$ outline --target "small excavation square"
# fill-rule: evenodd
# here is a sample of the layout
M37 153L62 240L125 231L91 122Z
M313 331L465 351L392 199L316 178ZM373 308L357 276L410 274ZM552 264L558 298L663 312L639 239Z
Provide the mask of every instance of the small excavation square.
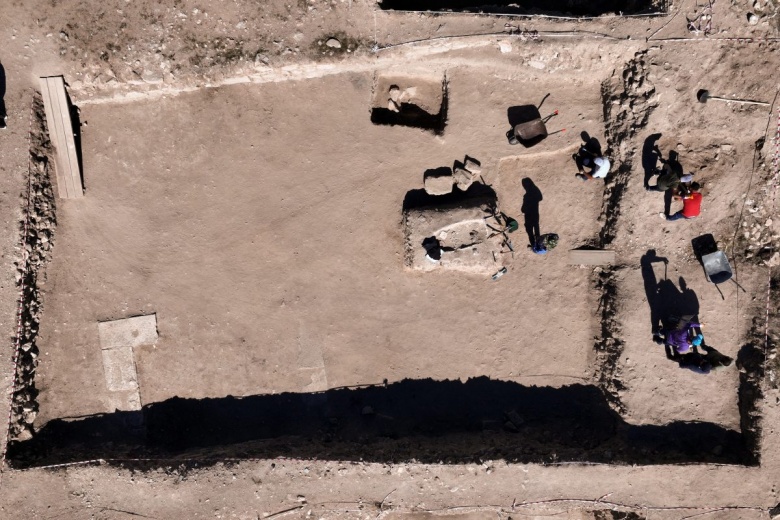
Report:
M558 136L544 141L528 159L499 160L517 151L503 138L507 107L556 87L561 97L579 99L589 108L582 116L595 121L600 113L598 80L588 88L538 83L520 88L511 80L491 76L487 84L471 70L451 70L447 77L464 85L456 97L465 101L451 115L455 121L443 145L433 136L372 123L365 116L365 99L371 95L372 74L345 74L302 82L231 86L136 103L86 106L81 111L91 124L83 136L88 194L82 202L60 206L56 252L47 271L51 283L42 324L42 351L50 353L41 365L40 426L57 417L106 413L114 410L120 393L106 389L100 349L132 347L143 407L177 397L195 399L319 391L334 387L400 381L405 379L460 380L482 376L527 385L558 387L590 381L597 307L589 270L568 268L565 248L593 233L602 199L559 173L571 156L568 142ZM496 282L488 274L447 271L426 273L404 268L403 203L409 190L423 190L425 170L451 164L467 156L479 159L485 183L495 186L501 210L520 221L522 228L511 235L519 250L507 273ZM527 250L521 209L524 176L533 177L546 197L541 206L543 232L561 231L564 219L577 222L576 232L563 235L559 249L543 257ZM553 202L556 190L570 195L578 204L558 207ZM112 321L136 314L124 329ZM564 350L545 338L566 337ZM441 78L431 81L441 97ZM75 275L73 265L90 265ZM336 92L344 103L331 104Z
M385 125L402 125L430 130L438 134L443 132L446 124L447 112L447 83L446 78L417 77L410 77L398 75L380 76L376 79L371 114L371 120L374 124Z

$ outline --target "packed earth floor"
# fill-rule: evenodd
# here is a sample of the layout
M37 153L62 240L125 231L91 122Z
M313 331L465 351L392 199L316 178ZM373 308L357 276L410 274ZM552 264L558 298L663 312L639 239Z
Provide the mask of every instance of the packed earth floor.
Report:
M465 3L425 5L451 13L395 11L410 6L368 2L232 2L16 2L0 13L0 93L9 121L0 136L4 268L0 285L0 322L7 337L2 375L7 394L0 505L3 518L391 518L395 520L513 518L771 518L778 503L780 400L776 379L778 230L774 204L780 158L777 58L780 17L774 4L636 4L620 17L606 1L583 13L529 2L530 13L469 14ZM452 269L414 262L414 219L438 218L416 210L485 198L520 222L511 251L496 251ZM73 106L85 190L83 199L61 199L37 77L63 74ZM706 376L682 368L651 338L657 321L685 313L699 316L708 343L736 362ZM702 215L689 221L664 222L664 194L646 190L659 153L673 153L703 187ZM471 188L440 198L423 195L427 177L466 157L480 163ZM735 278L718 286L708 281L691 240L711 234L730 260ZM536 105L551 134L533 146L509 145L506 134L522 105ZM573 156L588 137L595 138L613 165L606 179L578 180ZM540 232L560 235L558 246L542 256L531 252L525 232L537 209ZM579 265L568 260L571 249L615 251L612 265ZM761 102L696 101L700 88L715 96Z

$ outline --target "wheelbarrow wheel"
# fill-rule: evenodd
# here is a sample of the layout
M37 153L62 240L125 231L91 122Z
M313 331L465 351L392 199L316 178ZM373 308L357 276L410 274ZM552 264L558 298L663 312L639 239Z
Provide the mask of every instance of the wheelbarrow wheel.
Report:
M515 134L514 129L510 129L506 134L507 139L509 144L512 145L517 145L519 142Z

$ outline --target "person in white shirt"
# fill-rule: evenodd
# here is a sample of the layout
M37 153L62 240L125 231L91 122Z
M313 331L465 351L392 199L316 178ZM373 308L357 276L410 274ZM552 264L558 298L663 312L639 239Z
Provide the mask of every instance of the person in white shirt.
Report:
M605 178L611 166L610 162L607 158L602 156L590 157L585 156L576 161L579 172L575 176L581 180L586 181L598 178ZM592 170L589 172L585 172L585 166L589 167Z

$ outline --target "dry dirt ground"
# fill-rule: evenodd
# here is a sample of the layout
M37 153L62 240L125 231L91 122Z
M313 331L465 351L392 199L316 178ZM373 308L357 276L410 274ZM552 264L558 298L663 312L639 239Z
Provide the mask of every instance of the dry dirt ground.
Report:
M0 515L4 518L384 518L396 520L523 518L622 519L769 518L778 498L780 402L776 378L778 233L774 205L777 170L779 13L773 1L719 3L673 2L662 16L571 19L385 11L369 0L271 2L70 0L10 2L0 10L0 42L9 129L0 131L1 247L0 326L4 332L2 386L16 396L2 405L11 417L0 483ZM501 279L450 271L418 272L404 266L403 206L429 169L448 166L467 155L481 161L483 183L495 192L500 210L521 221ZM35 95L39 75L64 75L79 116L85 198L58 199ZM441 132L371 123L371 109L384 76L446 87L446 125ZM158 339L132 349L141 412L107 387L98 322L155 314ZM651 338L654 316L685 311L700 315L708 342L737 363L707 376L679 368ZM703 186L703 215L692 221L663 222L664 195L644 190L653 146L678 153L682 164ZM542 115L558 110L547 127L558 132L530 148L507 144L508 108L543 101ZM691 247L691 238L712 233L731 260L739 284L709 284ZM523 227L524 178L538 187L541 232L560 234L559 246L542 257L529 251ZM598 139L613 165L606 181L577 181L573 158L583 131ZM570 266L567 250L585 246L616 250L614 266ZM716 95L768 102L769 106L695 100L701 87ZM14 366L20 284L25 284L19 369ZM19 247L24 219L31 229Z

